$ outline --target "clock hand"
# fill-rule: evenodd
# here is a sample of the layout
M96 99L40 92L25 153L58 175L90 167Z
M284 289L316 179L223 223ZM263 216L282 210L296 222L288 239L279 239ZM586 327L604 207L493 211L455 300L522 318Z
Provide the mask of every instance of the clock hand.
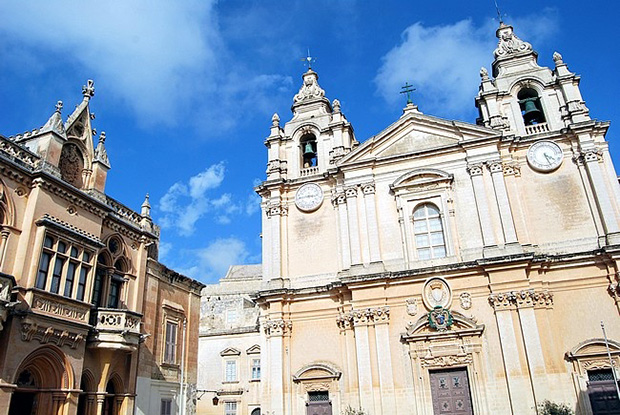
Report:
M553 157L550 157L547 153L543 153L543 154L545 158L549 164L553 163Z

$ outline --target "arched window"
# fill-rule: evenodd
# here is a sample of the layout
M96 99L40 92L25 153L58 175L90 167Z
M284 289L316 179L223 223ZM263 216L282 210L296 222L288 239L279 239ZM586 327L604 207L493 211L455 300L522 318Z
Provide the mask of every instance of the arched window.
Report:
M113 236L108 239L106 248L99 253L98 262L93 289L92 304L98 307L117 308L123 308L124 305L122 301L123 287L127 280L125 276L131 269L130 265L125 254L124 245L119 236Z
M524 121L526 126L544 123L545 119L540 100L540 98L536 90L529 88L524 88L519 91L517 96Z
M443 228L439 209L434 205L430 203L425 203L415 208L413 215L413 220L415 239L415 245L418 259L422 260L434 258L441 258L446 256L446 249Z
M318 165L317 150L317 146L316 137L312 134L306 134L301 137L300 142L301 151L302 157L302 168L314 167Z

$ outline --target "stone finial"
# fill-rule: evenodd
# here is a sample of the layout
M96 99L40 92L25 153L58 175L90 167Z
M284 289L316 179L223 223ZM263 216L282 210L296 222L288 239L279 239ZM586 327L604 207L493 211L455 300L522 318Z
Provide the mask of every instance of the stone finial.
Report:
M151 206L149 202L149 194L147 193L145 197L145 199L142 205L141 206L141 215L143 216L150 217L150 214Z
M280 125L280 118L278 114L276 113L274 113L271 120L272 120L272 126L276 127Z
M95 90L94 86L94 82L93 80L89 80L88 79L87 84L88 85L82 86L82 92L85 100L88 100L94 96Z
M100 135L98 144L95 150L95 160L99 161L109 168L110 168L109 160L105 146L106 134L103 130Z
M57 113L61 113L63 106L63 102L59 100L59 102L58 100L55 106L55 109Z
M332 105L334 112L340 112L341 110L341 105L339 100L338 99L334 99Z
M103 144L105 143L106 137L106 132L104 131L102 131L100 137L99 142Z
M513 27L509 25L501 24L496 33L499 40L498 45L494 52L495 59L510 57L514 55L533 52L531 44L523 41L514 34Z
M486 81L489 80L489 75L488 71L485 67L481 67L480 71L479 73L482 80L482 81Z
M553 60L556 66L556 67L560 65L564 64L562 55L557 51L553 53Z

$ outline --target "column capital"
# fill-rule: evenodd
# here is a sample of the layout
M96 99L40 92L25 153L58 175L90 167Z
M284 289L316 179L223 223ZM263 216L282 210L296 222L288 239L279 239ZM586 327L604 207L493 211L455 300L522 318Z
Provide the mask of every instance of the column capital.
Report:
M498 173L503 172L503 164L501 160L494 160L492 161L488 161L487 160L486 165L488 169L492 174L494 173Z
M290 336L292 329L292 321L288 320L280 319L270 320L266 321L263 325L264 330L267 337L277 337Z
M357 309L342 313L338 316L337 321L338 326L342 329L348 329L356 326L373 325L387 323L389 323L390 310L389 306L380 306L382 307Z
M346 198L348 198L357 197L358 191L358 186L356 185L352 186L345 187L344 191Z
M501 293L491 293L488 299L491 306L497 311L509 309L516 309L533 307L536 308L551 308L553 305L553 294L547 290L541 290L537 291L533 289L526 290L512 291Z
M375 188L375 183L373 182L367 182L369 183L365 183L361 184L362 192L364 195L364 196L372 194L375 194L376 189Z
M333 195L331 200L334 207L337 207L341 205L346 204L346 197L345 192L338 192Z
M466 168L471 177L472 176L478 176L483 174L483 163L468 163Z
M280 203L271 203L266 206L266 212L268 217L277 216L287 216L288 214L288 207L282 202L278 202Z

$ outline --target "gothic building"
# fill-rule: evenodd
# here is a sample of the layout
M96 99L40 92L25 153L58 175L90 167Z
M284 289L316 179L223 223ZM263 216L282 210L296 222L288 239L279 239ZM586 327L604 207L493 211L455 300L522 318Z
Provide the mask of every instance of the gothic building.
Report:
M93 81L83 87L83 100L64 121L61 102L44 126L24 134L8 137L0 136L0 415L103 415L176 413L178 408L191 408L192 400L186 400L186 392L191 393L196 381L196 353L188 344L198 342L199 293L203 285L166 268L157 261L159 229L151 219L148 195L139 214L104 193L110 164L105 146L106 135L102 131L96 146L90 102L95 92Z
M292 106L293 117L282 126L276 113L265 143L268 150L267 179L255 189L262 197L263 264L260 288L247 287L235 293L252 297L257 311L257 324L248 329L242 344L234 326L221 327L215 343L214 335L200 336L199 386L220 399L200 401L198 413L231 415L264 414L346 414L349 407L370 415L417 414L534 414L544 400L566 404L581 415L619 413L613 378L620 359L620 297L617 262L620 252L620 189L605 137L609 123L592 119L579 90L580 77L570 71L559 52L553 55L554 68L540 67L533 46L517 37L510 25L500 24L491 73L483 68L476 103L480 115L475 124L438 118L423 113L410 102L400 118L372 138L358 142L338 100L328 101L313 70L307 70ZM259 399L242 386L253 373L249 368L248 350L260 353ZM211 295L231 283L229 276L203 298L203 306L225 298ZM208 312L202 314L203 333L215 333L207 325ZM607 342L600 327L604 319ZM207 372L202 362L211 362Z

